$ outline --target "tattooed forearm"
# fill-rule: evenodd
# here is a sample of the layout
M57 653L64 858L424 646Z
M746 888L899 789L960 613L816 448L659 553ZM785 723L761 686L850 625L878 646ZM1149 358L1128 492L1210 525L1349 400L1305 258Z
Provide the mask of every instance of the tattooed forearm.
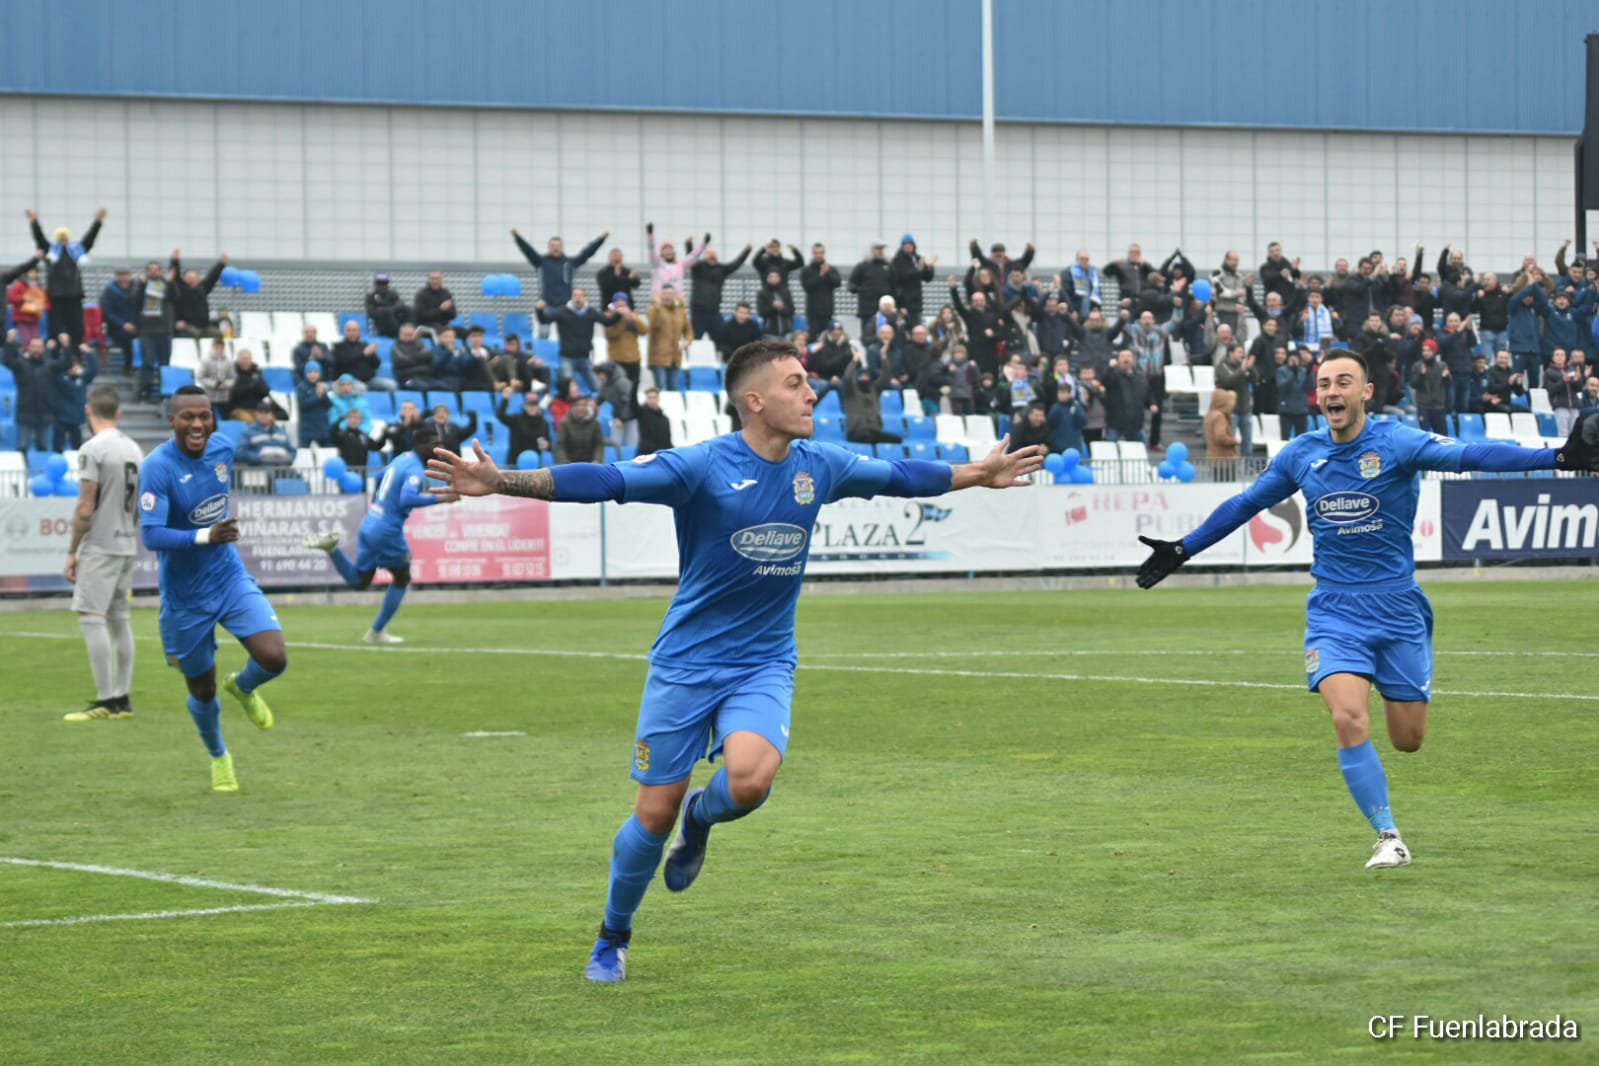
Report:
M496 492L501 495L546 500L554 500L554 480L552 471L546 467L528 471L503 472L497 486Z

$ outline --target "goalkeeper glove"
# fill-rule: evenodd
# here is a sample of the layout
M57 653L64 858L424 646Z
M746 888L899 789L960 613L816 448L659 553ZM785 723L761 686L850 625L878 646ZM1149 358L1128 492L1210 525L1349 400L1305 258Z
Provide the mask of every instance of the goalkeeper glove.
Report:
M1180 541L1163 541L1141 536L1138 540L1152 549L1151 554L1140 567L1137 573L1137 585L1145 589L1153 587L1185 563L1190 557Z

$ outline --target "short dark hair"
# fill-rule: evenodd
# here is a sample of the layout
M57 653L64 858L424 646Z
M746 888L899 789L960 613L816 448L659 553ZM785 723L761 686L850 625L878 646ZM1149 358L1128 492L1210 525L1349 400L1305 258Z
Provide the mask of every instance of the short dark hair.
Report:
M439 439L439 433L429 425L423 425L412 431L412 444L413 450L419 450L436 445Z
M1360 353L1346 347L1336 347L1328 350L1321 361L1323 365L1330 361L1342 359L1353 361L1361 367L1363 375L1369 380L1369 368L1366 358Z
M503 339L506 344L508 344L512 341L520 342L521 339L517 333L512 332L505 335Z
M736 309L741 308L747 310L752 310L751 305L746 301L739 301L736 305Z
M94 415L98 418L108 420L115 418L119 410L119 396L117 391L113 386L101 385L91 389L88 395L88 405Z
M203 398L207 396L206 390L197 385L190 384L181 386L174 391L173 397L186 396L198 396Z
M739 388L750 375L761 368L777 361L790 358L798 360L800 356L796 347L789 341L777 338L764 338L742 346L734 352L727 366L725 377L726 391L736 400Z

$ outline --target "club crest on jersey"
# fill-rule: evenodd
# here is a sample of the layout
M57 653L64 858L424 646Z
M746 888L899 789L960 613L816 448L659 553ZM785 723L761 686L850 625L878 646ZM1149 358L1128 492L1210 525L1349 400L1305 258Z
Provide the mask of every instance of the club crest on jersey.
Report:
M649 770L651 753L649 742L641 740L636 742L635 751L635 766L638 771L645 772Z
M214 467L214 472L219 483L223 484L227 484L228 480L228 469L226 463L218 462Z
M1358 461L1358 469L1362 478L1369 479L1377 477L1382 472L1382 464L1381 457L1376 451L1369 451L1361 456Z
M794 500L801 505L808 505L815 501L815 487L813 478L809 473L803 471L795 475L793 483Z
M1309 675L1316 673L1320 664L1318 648L1307 648L1305 652L1305 672Z
M140 500L141 509L146 512L152 512L156 505L156 498L152 493L146 492L141 495Z

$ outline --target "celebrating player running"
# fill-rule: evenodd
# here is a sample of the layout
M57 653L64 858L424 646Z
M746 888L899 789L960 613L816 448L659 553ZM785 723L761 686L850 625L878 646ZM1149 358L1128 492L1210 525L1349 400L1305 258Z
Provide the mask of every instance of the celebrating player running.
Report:
M459 496L509 495L561 501L659 503L674 507L680 560L680 585L649 656L651 665L639 712L631 776L640 783L634 813L615 835L606 915L584 976L593 981L623 981L634 914L653 876L675 821L680 825L663 876L671 891L688 889L700 871L711 826L748 815L765 801L787 749L795 663L794 614L817 512L824 504L848 497L931 497L974 486L1002 488L1020 484L1042 465L1041 449L1031 446L1006 455L1008 437L980 462L957 466L913 460L873 461L837 446L812 442L814 393L795 347L772 338L742 346L729 361L725 384L741 416L743 431L616 465L574 464L523 472L501 472L474 441L475 461L439 448L428 472ZM700 756L726 758L706 787L689 791L690 775Z
M1294 437L1252 485L1217 508L1197 530L1177 542L1139 538L1154 550L1136 576L1141 589L1154 586L1193 556L1228 536L1255 514L1302 490L1314 543L1314 588L1307 602L1305 665L1309 689L1320 693L1334 721L1341 770L1353 798L1378 834L1367 868L1403 866L1412 861L1390 811L1386 772L1370 738L1367 702L1373 682L1382 696L1390 740L1397 749L1413 753L1422 745L1431 693L1433 616L1429 602L1415 581L1412 531L1422 470L1467 471L1592 470L1599 462L1593 439L1599 416L1588 416L1561 449L1532 449L1490 442L1465 444L1393 422L1368 421L1363 409L1374 393L1362 356L1339 348L1328 353L1317 374L1317 396L1328 428Z

